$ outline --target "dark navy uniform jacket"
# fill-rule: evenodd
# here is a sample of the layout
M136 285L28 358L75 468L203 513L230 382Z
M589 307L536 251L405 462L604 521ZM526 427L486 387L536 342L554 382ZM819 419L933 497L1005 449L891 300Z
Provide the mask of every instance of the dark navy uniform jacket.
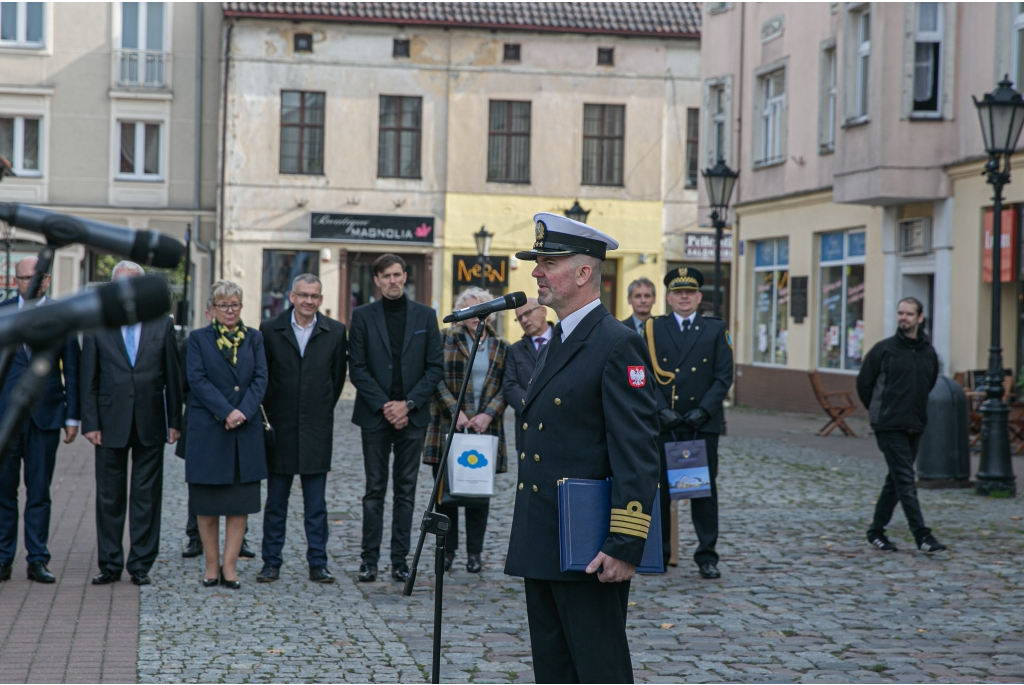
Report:
M676 377L666 385L657 382L657 409L674 408L681 416L698 407L705 410L711 418L699 429L703 432L721 433L723 421L722 404L733 381L733 354L727 326L721 318L696 315L689 331L683 335L673 314L655 317L653 325L654 339L653 355L656 369Z
M519 423L522 432L515 508L505 569L506 574L534 579L570 581L598 580L596 574L560 571L557 483L562 478L604 479L613 476L611 500L611 531L601 551L614 558L638 565L642 557L651 511L655 505L661 465L656 440L658 430L655 393L649 358L643 339L609 314L602 305L587 314L548 359L553 342L548 344L531 382Z

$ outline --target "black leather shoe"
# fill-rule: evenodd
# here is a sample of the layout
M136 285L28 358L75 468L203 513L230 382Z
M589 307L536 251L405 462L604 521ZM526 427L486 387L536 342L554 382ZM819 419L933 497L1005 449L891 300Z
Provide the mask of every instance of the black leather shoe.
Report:
M109 571L102 571L101 573L92 578L91 584L96 585L104 585L119 581L121 580L121 572L116 573Z
M449 552L445 554L444 572L450 572L452 568L453 560L454 562L455 552Z
M244 537L239 553L239 558L245 558L249 559L257 557L255 553L248 545Z
M360 565L358 580L361 582L375 582L377 575L377 566L365 562Z
M482 565L480 557L481 556L472 554L467 557L466 571L470 573L480 573L482 570Z
M222 568L219 575L219 584L230 589L240 590L241 584L239 579L233 580L227 580L224 576Z
M46 564L42 562L33 562L28 565L27 576L29 580L41 583L51 584L56 582L56 578L48 569Z
M266 562L256 578L257 582L262 583L267 583L279 580L280 574L280 567L273 566Z
M200 540L190 539L182 552L182 558L192 558L200 556L203 552L202 544Z
M716 564L712 562L707 562L699 566L699 573L702 578L707 579L717 579L721 577L721 573L718 569Z
M401 564L392 568L391 575L392 579L396 581L403 582L407 581L410 571L406 564Z
M0 563L0 582L6 581L11 579L12 575L12 563Z
M152 584L151 580L147 573L143 571L136 571L131 573L131 582L135 585L139 586Z
M326 584L330 584L335 582L333 575L328 570L326 566L318 566L309 568L309 577L311 581Z

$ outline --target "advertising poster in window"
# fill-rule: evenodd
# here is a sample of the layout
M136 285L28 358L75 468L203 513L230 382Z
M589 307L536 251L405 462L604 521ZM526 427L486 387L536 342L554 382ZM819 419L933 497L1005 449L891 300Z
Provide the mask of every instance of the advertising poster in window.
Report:
M481 287L493 294L495 298L504 296L508 283L508 257L490 257L485 264L477 255L453 255L452 283L453 287L452 292L457 297L462 291L471 286Z
M1014 270L1016 251L1016 208L1002 210L1000 254L1001 271L1000 282L1010 282L1014 280ZM992 283L992 258L993 210L989 209L984 213L983 248L983 283Z

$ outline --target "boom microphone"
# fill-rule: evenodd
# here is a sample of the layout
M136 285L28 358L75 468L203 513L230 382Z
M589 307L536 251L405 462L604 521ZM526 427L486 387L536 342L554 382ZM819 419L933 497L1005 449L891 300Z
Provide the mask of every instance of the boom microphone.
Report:
M156 231L139 230L72 216L33 206L16 203L0 203L0 219L19 228L43 234L51 246L58 247L76 243L124 257L143 265L171 269L177 267L184 253L185 246L174 238Z
M475 318L482 318L492 313L520 307L526 304L527 297L525 293L520 291L508 294L500 298L473 306L454 311L443 319L443 323L453 323Z
M75 296L59 301L48 301L37 307L27 307L18 312L14 307L4 308L16 310L0 317L0 347L17 344L25 344L33 348L39 348L60 340L73 332L102 328L113 328L150 320L168 312L170 308L170 293L166 280L159 275L120 279Z

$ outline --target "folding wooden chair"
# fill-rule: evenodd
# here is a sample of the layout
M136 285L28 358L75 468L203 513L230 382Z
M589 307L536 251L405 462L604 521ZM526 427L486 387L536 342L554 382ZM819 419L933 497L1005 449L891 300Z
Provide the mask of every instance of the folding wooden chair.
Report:
M809 372L810 381L815 395L820 405L829 417L829 421L816 433L821 436L827 436L837 427L846 435L850 437L857 437L854 431L845 423L845 419L851 415L857 409L852 392L848 391L825 392L818 371ZM840 398L844 400L844 404L834 403L832 398Z

